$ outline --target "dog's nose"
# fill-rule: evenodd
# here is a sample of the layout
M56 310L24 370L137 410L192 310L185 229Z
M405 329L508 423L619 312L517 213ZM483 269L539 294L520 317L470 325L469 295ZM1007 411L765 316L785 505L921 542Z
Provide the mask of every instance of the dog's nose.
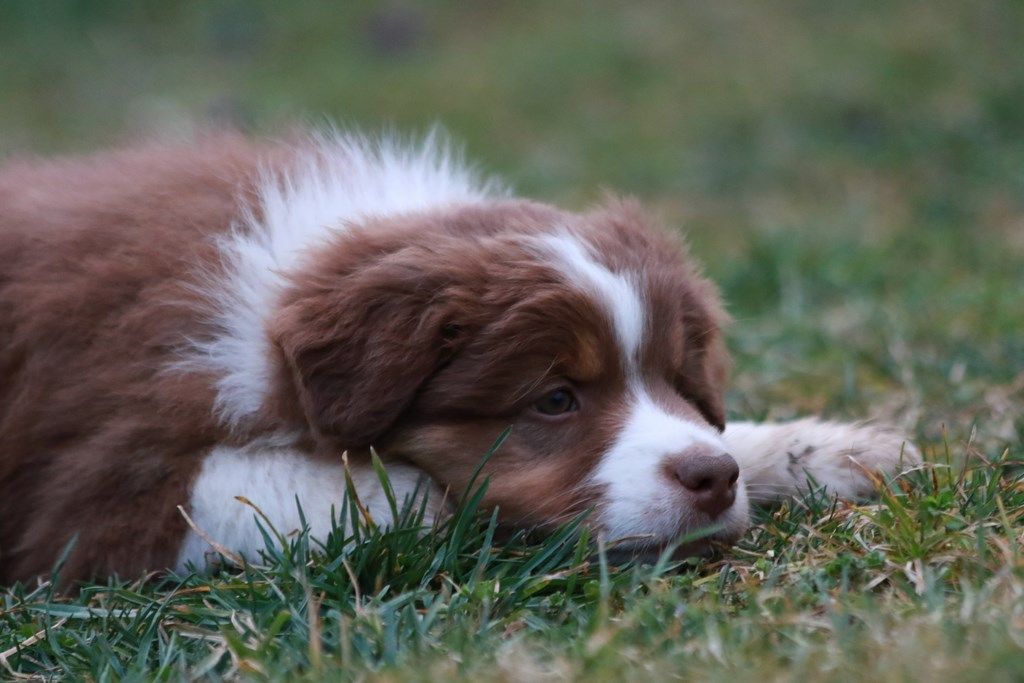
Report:
M732 455L707 447L695 447L676 455L670 464L672 474L688 493L694 507L712 517L718 516L732 506L736 498L737 483L739 476L739 467Z

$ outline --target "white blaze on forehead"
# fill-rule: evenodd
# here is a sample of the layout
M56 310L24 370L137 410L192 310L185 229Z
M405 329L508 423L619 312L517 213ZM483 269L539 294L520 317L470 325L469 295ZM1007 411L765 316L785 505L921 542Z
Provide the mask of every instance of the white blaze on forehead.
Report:
M574 285L591 296L608 314L625 363L627 400L630 407L621 431L603 456L590 480L604 488L604 495L599 515L604 532L610 540L642 536L656 544L676 539L681 530L698 528L710 524L706 516L691 509L680 494L679 486L667 476L664 468L669 458L698 445L710 446L719 452L726 453L725 445L718 432L706 424L688 420L668 412L656 403L643 383L639 368L639 352L644 339L647 311L637 285L639 274L613 272L594 258L590 246L579 236L565 231L540 238L544 247L558 262ZM747 508L744 488L739 484L735 506L713 522L728 529L742 528L746 524Z
M609 315L627 367L634 371L643 337L645 322L645 309L633 277L613 272L593 258L585 242L573 235L564 232L543 237L542 242L556 257L575 283L586 291L595 295L599 303Z
M605 497L600 519L609 538L614 539L640 535L651 535L661 540L673 537L687 521L691 511L680 500L676 486L663 471L666 458L697 445L707 445L723 453L727 450L719 433L709 426L683 419L664 410L654 401L643 387L633 386L630 391L631 408L625 422L616 439L602 458L593 475L593 482L605 486Z

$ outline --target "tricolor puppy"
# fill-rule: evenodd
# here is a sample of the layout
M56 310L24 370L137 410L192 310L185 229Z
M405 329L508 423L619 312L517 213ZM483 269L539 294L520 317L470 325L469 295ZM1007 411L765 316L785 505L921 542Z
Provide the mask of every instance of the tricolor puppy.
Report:
M179 515L180 504L211 540L253 557L263 545L250 509L234 498L247 496L284 532L298 527L297 496L315 536L325 534L344 495L342 452L347 450L360 496L379 519L388 520L388 507L366 456L371 445L381 452L399 496L412 492L425 472L435 513L446 489L459 493L494 440L511 425L511 434L483 471L491 481L486 501L507 525L549 527L590 508L593 530L639 551L658 549L691 531L714 525L717 540L732 541L748 526L748 504L798 492L810 477L844 497L870 494L872 470L890 472L918 457L889 431L806 420L786 425L726 424L723 405L727 360L721 334L725 316L714 286L703 278L675 235L655 228L633 202L612 200L581 215L510 196L497 185L479 179L435 141L412 146L339 135L263 144L228 135L205 138L189 146L151 146L76 159L8 162L0 183L0 581L27 579L48 571L73 534L79 537L64 571L68 579L205 565L210 547Z

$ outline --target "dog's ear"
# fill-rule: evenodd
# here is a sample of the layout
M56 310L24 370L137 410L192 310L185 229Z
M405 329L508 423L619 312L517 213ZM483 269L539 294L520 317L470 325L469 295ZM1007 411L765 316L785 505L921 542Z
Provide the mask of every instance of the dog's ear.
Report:
M423 383L453 354L462 335L456 318L458 303L449 295L453 275L421 259L392 253L372 263L330 276L320 275L297 281L270 325L270 335L303 414L314 435L338 447L351 448L374 445L410 405Z
M720 430L724 430L726 419L724 400L731 361L723 336L723 329L729 322L729 316L721 305L717 292L709 282L702 281L701 296L690 300L684 305L683 326L685 336L682 385L685 393L709 423Z
M720 334L716 332L710 339L705 338L702 344L694 345L688 353L684 365L684 380L688 395L706 420L720 431L724 430L726 420L724 398L729 366L729 358Z

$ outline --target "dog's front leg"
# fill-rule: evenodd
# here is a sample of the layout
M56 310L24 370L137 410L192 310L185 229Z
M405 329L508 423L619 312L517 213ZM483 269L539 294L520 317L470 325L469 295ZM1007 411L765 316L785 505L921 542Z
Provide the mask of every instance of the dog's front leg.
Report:
M305 521L312 539L325 541L336 523L348 531L349 519L343 508L346 492L346 467L340 456L335 459L317 459L291 446L268 443L255 443L243 448L218 447L207 456L192 487L190 500L185 508L192 526L181 546L175 567L183 570L189 565L202 569L223 549L255 560L266 545L256 520L287 536L299 531ZM385 469L398 507L425 505L425 524L431 525L441 510L444 494L423 472L413 466L395 463L386 465ZM376 471L368 461L352 461L347 466L361 509L377 524L388 527L393 521L391 506Z
M865 424L853 424L823 421L811 418L785 423L764 423L738 422L727 425L724 436L733 456L737 461L751 501L758 503L770 503L807 492L813 486L823 487L829 492L844 498L862 499L870 497L875 491L874 474L894 475L919 465L922 461L919 451L901 435L891 429Z

